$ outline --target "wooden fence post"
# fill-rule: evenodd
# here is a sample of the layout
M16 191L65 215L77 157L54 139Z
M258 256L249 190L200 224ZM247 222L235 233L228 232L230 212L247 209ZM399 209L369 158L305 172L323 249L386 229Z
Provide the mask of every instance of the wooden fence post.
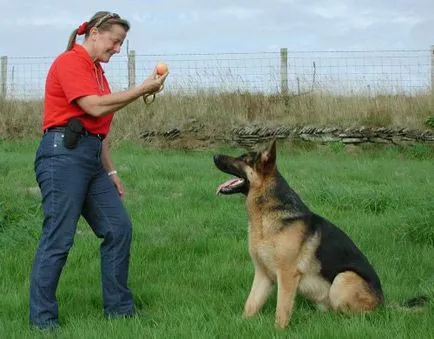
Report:
M7 56L1 56L0 61L1 66L0 67L0 76L1 82L0 93L0 97L1 97L5 98L7 94L7 68L8 60Z
M135 52L136 51L132 50L128 52L128 88L132 88L135 87L136 83L136 73L135 56Z
M280 51L280 81L281 95L287 95L288 93L288 55L287 48L281 48Z
M430 66L431 64L430 71L431 89L431 93L434 97L434 45L431 45L430 58Z

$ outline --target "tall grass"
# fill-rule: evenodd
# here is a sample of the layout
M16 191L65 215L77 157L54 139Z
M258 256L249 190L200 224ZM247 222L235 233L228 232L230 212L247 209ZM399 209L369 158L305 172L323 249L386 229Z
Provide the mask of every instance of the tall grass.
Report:
M253 272L247 249L247 223L243 196L218 196L214 194L216 186L228 177L213 166L212 155L218 152L238 154L240 149L225 148L199 151L155 150L123 141L112 152L126 190L125 203L134 225L130 277L130 285L139 308L148 314L132 319L106 321L102 315L98 240L82 220L58 288L61 329L55 336L62 338L260 338L298 337L305 338L430 338L434 332L434 251L433 240L434 200L433 196L434 166L432 149L422 145L416 148L359 149L354 154L335 146L312 149L292 148L286 141L278 144L278 167L290 184L313 210L334 222L347 232L365 253L380 274L388 303L402 301L414 295L427 294L432 302L425 311L419 313L403 312L387 307L366 316L349 317L316 311L302 297L297 299L290 327L280 332L273 328L276 297L274 293L258 317L246 320L241 317L242 308L249 291ZM42 220L40 200L34 185L33 160L37 141L0 141L0 283L2 294L0 301L0 338L34 338L39 334L28 330L28 293L30 268L40 232Z
M360 95L348 96L337 96L325 91L297 96L267 95L241 92L223 93L204 92L190 95L183 93L159 95L152 105L146 106L140 98L117 114L114 122L113 137L118 140L127 139L137 139L145 131L158 131L176 128L186 131L197 130L208 135L220 135L231 130L235 126L257 124L265 127L286 126L301 126L306 125L346 127L373 126L412 128L427 129L426 120L434 114L434 101L431 95L408 96L402 95L381 95L373 97ZM25 102L0 99L0 137L11 138L39 135L41 122L43 105L41 101Z

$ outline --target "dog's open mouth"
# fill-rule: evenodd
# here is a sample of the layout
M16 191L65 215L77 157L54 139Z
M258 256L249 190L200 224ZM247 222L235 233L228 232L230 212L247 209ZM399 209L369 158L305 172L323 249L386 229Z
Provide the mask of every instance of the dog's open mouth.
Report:
M241 193L247 196L249 189L249 182L247 178L246 174L243 168L244 163L238 159L229 156L221 155L215 155L214 158L214 162L217 168L223 172L232 175L232 179L226 181L217 187L216 194L222 194L227 195Z
M232 193L241 187L245 184L245 180L241 178L233 178L223 183L217 187L216 194L222 193L223 194L228 194Z

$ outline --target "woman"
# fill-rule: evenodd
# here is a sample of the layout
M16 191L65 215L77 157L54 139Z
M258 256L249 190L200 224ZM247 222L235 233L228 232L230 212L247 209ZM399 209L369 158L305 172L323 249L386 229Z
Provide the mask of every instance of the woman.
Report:
M82 214L96 235L103 239L100 250L104 313L107 317L116 316L130 316L136 314L131 292L127 285L132 227L130 219L122 203L123 187L110 157L107 137L114 113L140 97L158 92L162 87L168 74L157 77L156 71L139 86L122 92L112 93L100 63L107 63L114 54L118 53L130 27L129 23L116 14L108 12L97 12L89 21L85 22L72 32L66 51L56 58L50 68L46 81L43 124L44 134L36 154L35 165L36 178L41 190L44 216L42 234L32 267L30 287L30 324L41 329L58 327L58 307L55 294L59 278L73 240L79 218ZM84 35L83 45L75 43L76 35Z

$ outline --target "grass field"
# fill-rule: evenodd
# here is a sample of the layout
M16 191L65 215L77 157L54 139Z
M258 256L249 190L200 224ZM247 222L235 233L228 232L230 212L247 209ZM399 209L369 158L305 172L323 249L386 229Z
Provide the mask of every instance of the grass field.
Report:
M126 189L125 203L134 224L130 278L130 282L138 307L149 314L133 319L107 321L103 318L99 266L99 241L85 224L81 222L58 288L61 330L54 335L60 338L275 338L286 337L309 338L434 338L434 151L430 147L367 149L349 152L339 144L313 149L292 147L287 143L278 143L278 165L281 172L310 207L344 229L366 254L379 273L388 303L397 302L416 295L426 294L432 299L426 310L418 313L405 312L386 307L366 316L349 317L317 311L301 298L297 299L290 327L284 330L274 330L275 293L270 299L259 316L248 320L241 317L242 308L249 291L253 272L247 249L247 224L243 196L215 196L215 187L228 177L213 166L212 155L217 152L240 153L239 149L183 151L179 150L155 150L123 142L112 152ZM32 338L41 335L28 329L28 294L30 269L41 228L42 214L33 171L33 160L37 140L0 142L0 328L0 338Z

